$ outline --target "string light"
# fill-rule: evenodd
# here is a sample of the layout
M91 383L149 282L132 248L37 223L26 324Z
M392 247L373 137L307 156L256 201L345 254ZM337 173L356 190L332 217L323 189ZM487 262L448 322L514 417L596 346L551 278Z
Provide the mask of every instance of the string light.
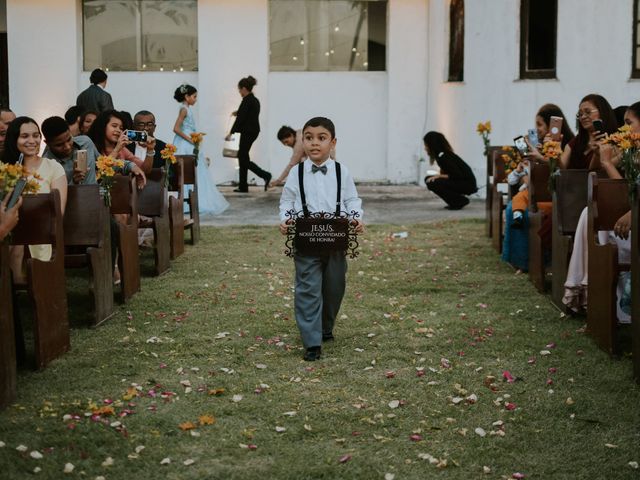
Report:
M300 40L300 45L304 45L305 43L305 41L303 37L301 37Z
M143 64L142 67L144 69L146 69L146 64Z
M160 68L160 71L164 71L164 67L162 65Z
M181 65L179 69L182 73L184 70L183 65L182 67Z
M354 48L352 48L352 52L357 52L357 50L354 46Z
M325 53L325 56L329 56L330 54L329 50L328 52L327 50Z
M298 59L298 57L297 56L293 56L292 59L293 61L297 61Z
M330 54L334 54L335 52L332 48L330 51Z
M334 29L335 32L339 32L340 30L339 25L336 25Z

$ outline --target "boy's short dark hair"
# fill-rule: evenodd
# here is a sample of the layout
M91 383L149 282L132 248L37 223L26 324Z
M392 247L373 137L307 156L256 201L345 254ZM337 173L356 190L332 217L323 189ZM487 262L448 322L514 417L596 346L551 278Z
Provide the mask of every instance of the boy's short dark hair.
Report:
M309 127L322 127L330 132L332 138L335 138L335 127L333 122L329 119L325 117L314 117L305 123L303 128L303 132Z
M51 140L65 132L69 131L69 126L67 122L62 118L57 116L53 116L48 118L43 121L41 128L43 136L47 140Z
M292 127L286 125L281 127L277 133L277 137L279 141L283 141L284 140L290 136L294 136L295 138L296 132Z

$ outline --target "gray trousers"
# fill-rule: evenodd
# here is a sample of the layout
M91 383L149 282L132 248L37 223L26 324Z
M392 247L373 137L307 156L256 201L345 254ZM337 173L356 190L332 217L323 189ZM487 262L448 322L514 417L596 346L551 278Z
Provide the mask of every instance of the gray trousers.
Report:
M347 265L346 257L342 251L325 256L317 256L295 255L295 317L301 336L303 344L305 348L320 346L322 342L322 334L331 334L345 292Z

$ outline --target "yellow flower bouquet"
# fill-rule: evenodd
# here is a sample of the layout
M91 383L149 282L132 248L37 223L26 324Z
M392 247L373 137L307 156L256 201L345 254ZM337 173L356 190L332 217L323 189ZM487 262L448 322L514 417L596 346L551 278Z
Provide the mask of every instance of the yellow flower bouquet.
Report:
M484 153L485 157L488 153L488 149L490 144L489 134L491 133L491 121L482 122L478 123L476 130L477 132L482 138L484 146Z
M22 194L33 194L38 192L40 188L38 181L40 178L37 174L33 174L20 164L7 164L0 162L0 201L4 200L4 197L11 191L12 191L19 179L23 178L27 178L27 181Z
M116 169L121 170L124 166L124 161L119 159L115 159L109 156L99 156L96 162L96 178L102 189L104 194L104 201L106 206L111 207L111 190L113 186L113 180L116 173Z
M631 132L631 128L626 124L618 129L618 131L608 136L606 142L620 150L622 155L620 164L624 172L624 175L629 184L629 190L632 200L635 194L635 186L640 177L640 134Z
M555 174L558 169L558 165L562 152L561 142L557 141L550 140L543 143L541 152L545 160L549 161L550 174L548 183L548 187L550 191L555 191Z
M167 187L169 183L169 178L170 166L176 163L177 161L175 154L177 150L176 146L172 144L166 144L166 147L160 151L161 158L164 160L166 173L165 180L165 187Z
M200 147L201 143L202 143L203 137L206 134L202 132L194 132L190 134L191 140L194 146L193 154L196 158L195 160L197 164Z
M503 146L502 149L504 153L501 156L505 166L505 175L507 175L513 171L518 165L523 160L521 155L518 150L517 150L511 146Z

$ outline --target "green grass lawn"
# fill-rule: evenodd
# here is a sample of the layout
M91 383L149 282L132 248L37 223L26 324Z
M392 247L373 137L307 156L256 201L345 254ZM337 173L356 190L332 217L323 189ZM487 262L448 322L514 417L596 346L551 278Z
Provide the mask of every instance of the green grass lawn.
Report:
M532 479L620 479L640 477L640 443L640 389L631 379L631 361L609 359L583 332L584 319L565 318L522 276L501 262L484 235L480 221L448 222L406 227L410 237L401 240L389 236L400 227L374 226L361 240L361 257L349 261L347 291L332 343L325 344L321 362L305 363L293 315L293 261L283 255L284 243L276 228L204 228L202 242L173 263L171 272L160 278L143 278L142 292L98 330L83 327L82 278L72 278L72 351L41 372L19 371L17 403L0 414L0 478L211 479L336 479L511 478L517 471ZM66 463L74 469L63 474Z

